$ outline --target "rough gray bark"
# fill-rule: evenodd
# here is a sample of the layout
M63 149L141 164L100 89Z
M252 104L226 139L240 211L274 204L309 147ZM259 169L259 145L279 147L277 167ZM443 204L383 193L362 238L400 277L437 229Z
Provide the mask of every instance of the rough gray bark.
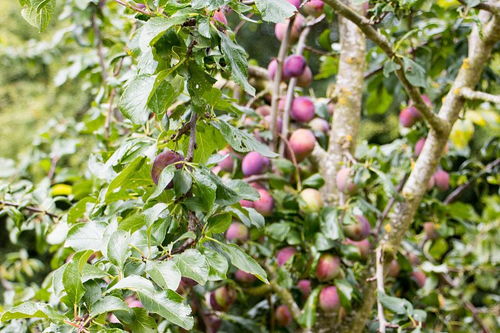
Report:
M363 90L366 50L366 38L360 29L353 23L343 17L339 17L339 30L341 47L338 72L334 95L336 102L331 128L328 152L323 157L319 164L321 173L326 182L322 192L325 200L330 203L337 202L339 195L335 181L336 175L346 158L346 153L352 153L356 143L361 115L361 105ZM362 5L353 3L352 8L360 12Z

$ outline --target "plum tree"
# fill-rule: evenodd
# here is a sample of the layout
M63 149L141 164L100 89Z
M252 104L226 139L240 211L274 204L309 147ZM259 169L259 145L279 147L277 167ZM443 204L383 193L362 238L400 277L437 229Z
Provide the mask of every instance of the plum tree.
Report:
M434 2L332 0L282 1L81 1L20 1L25 18L40 29L64 26L41 42L23 49L7 47L0 49L1 65L22 62L25 77L37 79L31 72L47 73L46 85L85 87L86 101L80 110L50 122L19 164L3 159L0 168L0 223L6 236L0 271L8 290L1 293L0 331L167 331L172 332L267 331L338 332L388 331L392 329L468 331L494 330L495 274L491 262L498 212L497 178L499 141L495 132L497 95L474 91L477 86L495 93L497 59L487 64L500 37L500 17L495 1L470 1L451 11ZM46 20L61 7L60 22ZM434 311L445 298L447 306Z

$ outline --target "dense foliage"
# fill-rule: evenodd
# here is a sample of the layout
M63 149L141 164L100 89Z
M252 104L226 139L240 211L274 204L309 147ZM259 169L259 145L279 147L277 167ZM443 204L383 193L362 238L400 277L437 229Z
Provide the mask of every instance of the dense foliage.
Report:
M322 190L325 180L312 150L319 146L327 151L331 134L338 125L331 118L344 96L333 95L339 60L339 18L329 6L302 5L298 14L293 1L175 0L120 1L86 0L19 0L24 19L45 34L51 34L52 44L40 42L31 62L49 55L48 63L56 62L60 53L65 60L52 80L72 94L56 101L62 106L82 92L92 100L87 109L50 121L26 153L16 161L4 159L0 168L1 238L0 332L60 332L295 331L314 328L325 319L336 323L359 310L363 300L361 285L372 278L373 254L383 233L392 227L384 221L393 203L402 200L400 191L423 146L428 129L394 73L400 66L369 41L360 133L356 150L347 158L335 180L341 199L333 202ZM500 208L499 183L499 116L495 104L468 100L462 118L454 125L445 153L423 199L400 248L387 250L385 292L377 296L392 330L464 332L499 329L498 284ZM394 1L367 2L363 14L388 36L401 56L408 81L419 89L432 109L439 109L467 53L467 35L479 21L477 10L452 1ZM480 91L499 93L500 55L495 53L481 76ZM291 46L280 73L281 63L260 53L261 48L277 49L290 32ZM2 58L2 74L18 57L26 64L26 53ZM365 329L375 333L379 327L375 307ZM273 113L275 86L282 97L279 115ZM293 102L286 107L286 86L295 85ZM58 30L50 32L51 20L58 18ZM290 125L285 119L284 110L290 111ZM274 125L283 136L272 135ZM287 32L287 18L293 26Z

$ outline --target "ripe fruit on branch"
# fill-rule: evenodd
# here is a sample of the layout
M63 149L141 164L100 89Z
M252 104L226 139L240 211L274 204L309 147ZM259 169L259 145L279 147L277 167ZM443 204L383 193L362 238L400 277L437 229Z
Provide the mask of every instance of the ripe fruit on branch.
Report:
M416 270L412 272L411 275L412 280L414 280L419 287L419 288L423 288L425 284L426 280L426 276L425 273L419 270Z
M308 188L303 190L300 194L301 199L304 201L305 205L301 205L301 209L306 213L319 212L323 206L323 202L321 193L318 190L310 188Z
M289 142L290 147L294 154L297 161L299 162L303 160L311 154L314 149L316 143L316 139L314 135L310 130L304 129L298 129L294 131L290 137Z
M262 156L259 152L250 152L243 158L242 165L242 171L245 176L249 176L264 173L270 164L270 160L266 157Z
M449 174L445 171L441 169L438 169L433 176L434 181L434 185L441 191L447 191L449 188L450 178Z
M336 277L340 272L341 267L340 264L340 259L336 256L329 254L322 254L319 259L316 269L316 277L321 281L327 281L332 279Z
M222 324L222 320L214 314L210 314L206 316L206 333L217 333L220 328L221 324Z
M233 171L234 163L232 158L230 154L232 152L228 149L223 149L218 152L218 154L223 156L229 154L229 156L228 156L219 162L218 161L218 166L219 166L221 170L223 170L227 172L231 172Z
M267 190L265 189L256 189L259 193L260 197L259 199L253 202L254 207L256 211L257 211L264 216L268 216L272 214L274 206L274 200Z
M271 107L267 105L261 105L255 110L256 112L257 113L264 117L270 115L271 113Z
M325 312L332 312L338 310L340 307L340 301L336 286L329 286L322 289L319 295L319 304L321 309Z
M339 170L336 176L336 183L338 190L342 192L347 194L351 194L355 193L357 189L357 185L355 184L351 178L351 169L347 167L343 167L343 168Z
M347 237L355 241L359 241L364 239L369 236L371 231L371 227L369 221L365 217L360 215L355 215L356 222L343 226L343 230Z
M322 0L309 0L304 4L303 9L306 14L316 17L318 17L323 13L324 3Z
M311 85L313 81L313 75L311 70L309 66L306 66L302 74L297 79L297 86L305 88Z
M368 239L364 239L359 241L355 241L350 239L346 239L345 243L349 245L351 245L356 246L360 253L360 255L363 260L368 258L370 251L371 247L370 243Z
M310 294L312 290L311 281L306 279L301 279L303 280L299 280L297 284L297 287L301 292L304 298L307 298Z
M290 40L291 42L295 42L299 38L300 32L304 24L305 20L303 16L298 14L295 18L291 31ZM281 23L277 23L275 26L275 34L276 38L280 41L282 41L285 35L288 23L282 22ZM289 20L286 21L289 22Z
M262 121L262 124L264 128L269 129L271 128L272 119L271 115L268 115L267 117L266 115ZM276 122L277 130L281 133L283 125L283 122L281 117L278 117Z
M393 259L389 265L388 270L388 276L389 276L394 278L398 276L400 272L400 266L397 260Z
M414 149L414 156L419 156L423 148L426 141L426 138L420 138L416 143Z
M242 207L254 208L254 203L252 201L244 200L240 200L240 202L239 202Z
M278 266L281 266L285 264L297 251L295 248L291 247L286 247L281 249L277 252L276 257Z
M421 115L417 108L413 106L409 106L401 110L399 117L401 125L405 127L410 127L414 125L417 121L421 119Z
M319 118L315 118L309 122L309 127L313 130L319 132L327 133L329 130L329 124L325 119Z
M281 305L276 308L275 312L275 316L277 324L282 327L285 327L291 324L292 320L292 316L287 306L285 305Z
M436 225L432 222L426 222L423 224L423 228L427 239L435 239L439 237L439 234L436 229Z
M287 1L298 9L300 7L301 1L302 0L287 0Z
M250 284L256 281L256 277L253 275L242 270L238 269L235 273L235 279L240 282L246 284Z
M227 19L225 15L222 10L218 10L216 11L215 11L213 16L213 20L217 21L225 25L229 24L228 23Z
M291 111L290 115L295 121L304 123L310 121L314 118L315 114L315 107L313 101L307 97L301 96L295 98L292 103Z
M244 225L241 223L237 222L233 222L229 227L227 231L226 232L226 239L230 241L239 241L243 242L247 240L249 235L248 228Z
M227 311L235 301L237 297L236 292L228 286L224 286L218 288L210 293L210 304L212 308L218 311Z
M301 55L289 55L285 60L283 70L284 77L290 78L291 77L297 77L301 76L304 72L306 68L307 64L305 58Z
M180 154L170 150L165 150L165 151L156 156L153 163L151 174L152 179L155 184L158 184L159 177L164 168L171 164L185 160L184 157ZM172 182L166 187L171 188L172 186ZM179 164L175 167L181 168L181 164Z

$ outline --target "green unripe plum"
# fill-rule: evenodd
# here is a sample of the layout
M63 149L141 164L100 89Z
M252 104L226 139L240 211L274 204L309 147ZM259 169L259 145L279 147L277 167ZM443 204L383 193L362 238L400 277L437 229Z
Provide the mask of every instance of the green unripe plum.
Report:
M308 188L303 190L300 194L301 199L306 203L301 205L301 209L306 213L319 212L323 206L323 202L321 193L318 190L310 188Z

